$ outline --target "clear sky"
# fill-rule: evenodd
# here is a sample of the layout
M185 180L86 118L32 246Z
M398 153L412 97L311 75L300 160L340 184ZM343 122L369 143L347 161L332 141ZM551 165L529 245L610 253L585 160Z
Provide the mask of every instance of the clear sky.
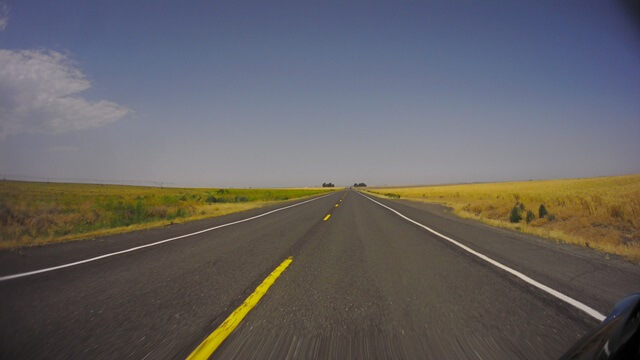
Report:
M151 180L171 182L178 186L315 186L329 181L341 186L363 181L370 185L407 184L599 176L640 172L640 28L631 13L614 1L569 0L565 1L254 1L0 1L0 174L69 178Z

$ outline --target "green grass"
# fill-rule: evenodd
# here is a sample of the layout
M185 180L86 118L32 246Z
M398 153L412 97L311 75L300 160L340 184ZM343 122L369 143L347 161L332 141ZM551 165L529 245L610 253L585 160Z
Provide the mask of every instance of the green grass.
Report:
M231 189L169 188L165 189L133 186L0 181L0 248L7 248L33 245L92 237L147 228L217 216L258 207L275 202L310 196L330 191L326 189Z

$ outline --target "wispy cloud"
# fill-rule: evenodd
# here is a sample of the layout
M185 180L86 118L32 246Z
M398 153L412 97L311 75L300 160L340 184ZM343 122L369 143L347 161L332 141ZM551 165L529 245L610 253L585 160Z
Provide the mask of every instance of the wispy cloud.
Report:
M9 8L6 4L2 3L0 3L0 32L5 30L7 26L9 18Z
M78 95L89 88L91 84L68 56L54 51L30 50L17 51L0 49L0 138L13 134L28 132L35 132L55 134L102 126L119 120L132 111L113 102L103 100L95 102L88 101Z

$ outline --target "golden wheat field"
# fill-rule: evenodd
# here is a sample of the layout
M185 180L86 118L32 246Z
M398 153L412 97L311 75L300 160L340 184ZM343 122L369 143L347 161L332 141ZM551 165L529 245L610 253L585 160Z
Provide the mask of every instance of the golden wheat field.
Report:
M589 178L454 185L437 186L386 188L370 189L375 194L421 201L442 203L452 208L456 214L463 217L476 219L492 225L510 228L542 236L569 243L590 247L603 252L621 255L632 261L640 262L640 175ZM547 215L540 217L540 205L544 205Z
M250 209L281 201L305 197L329 191L321 188L269 189L241 189L159 188L135 186L0 181L0 248L7 248L40 244L86 238L130 231L201 219Z

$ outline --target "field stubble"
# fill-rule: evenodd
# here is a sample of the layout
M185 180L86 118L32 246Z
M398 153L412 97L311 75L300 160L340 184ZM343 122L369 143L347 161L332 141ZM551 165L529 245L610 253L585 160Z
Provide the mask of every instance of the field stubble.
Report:
M550 238L563 242L590 247L603 252L620 255L635 262L640 262L640 175L591 178L472 184L374 189L368 190L378 195L428 202L440 203L452 208L455 213L462 217L475 219L491 225L509 228ZM524 214L529 211L535 214L535 218L527 223L523 214L523 220L513 224L509 218L515 206ZM539 217L540 204L544 206L548 214L544 218Z

